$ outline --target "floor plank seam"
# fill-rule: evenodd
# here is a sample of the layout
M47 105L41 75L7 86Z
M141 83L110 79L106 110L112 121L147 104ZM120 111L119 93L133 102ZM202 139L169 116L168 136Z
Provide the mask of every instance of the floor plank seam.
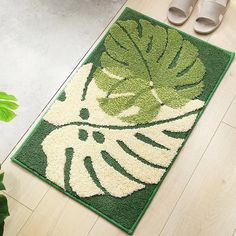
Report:
M232 99L226 111L223 116L223 117L221 121L225 122L224 121L224 119L231 106L236 98L236 92ZM230 76L231 78L231 75Z
M35 208L32 212L30 216L28 217L26 221L22 226L20 230L17 234L17 236L18 236L24 227L28 222L32 216L39 205L40 203L51 188L51 186L43 196ZM55 222L55 225L53 226L56 226L59 219ZM64 206L60 212L61 213L65 207L66 206ZM65 204L66 205L69 199L67 199ZM52 228L55 229L55 227Z
M37 210L37 206L38 207L40 203L46 195L51 188L50 185L47 190L43 195L42 197L37 204L33 210L33 212L36 208Z
M90 233L96 224L98 220L100 217L98 215L94 223L89 231L88 230L87 236L89 236Z
M31 209L31 214L30 215L25 222L21 227L17 234L17 236L19 235L21 231L27 223L32 216L35 210L35 208L36 210L38 206L47 193L51 187L50 186L43 196L36 206L32 211Z
M31 211L31 214L29 215L24 223L25 224L21 224L23 225L21 226L16 234L16 236L18 236L22 229L28 221L32 215L34 211Z
M60 209L60 213L57 215L62 216L62 214L61 214L65 208L68 203L70 199L67 197L65 198L67 198L65 203L61 210ZM57 225L61 217L58 217L58 218L55 223L54 225L55 226L51 228L53 228L52 233L53 233L56 228Z
M236 228L235 228L232 234L232 236L235 236L236 234L235 235L236 231Z
M235 127L224 121L221 122L228 126L234 129L236 129L236 127Z
M17 199L6 192L4 190L4 194L16 201L18 203L26 208L32 212L35 211L29 207L18 200Z

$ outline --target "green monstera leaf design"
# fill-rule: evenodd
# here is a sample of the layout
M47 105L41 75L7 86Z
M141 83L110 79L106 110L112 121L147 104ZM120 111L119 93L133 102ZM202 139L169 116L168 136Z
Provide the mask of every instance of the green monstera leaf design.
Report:
M183 106L187 103L201 94L204 86L203 79L205 72L205 68L198 56L198 49L188 41L183 39L180 33L173 29L166 29L162 27L153 25L149 22L144 20L138 22L131 20L119 21L112 26L105 40L104 44L106 49L101 56L101 66L96 71L94 75L95 83L107 95L98 98L99 104L103 111L112 116L116 116L124 122L133 123L144 123L149 122L155 118L163 105L173 108L178 108Z
M8 122L12 120L17 115L11 110L16 110L18 108L18 104L15 103L15 101L17 101L16 97L12 95L10 95L4 92L0 92L0 120L5 121L3 122Z
M81 99L84 93L84 88L92 73L95 65L90 63L79 68L65 88L65 101L58 100L53 104L45 115L43 119L54 126L55 128L46 133L44 139L40 145L45 155L47 159L46 176L52 182L69 191L73 190L80 197L89 197L101 195L108 195L119 198L127 197L135 192L145 188L151 184L157 184L167 170L183 144L187 135L192 128L201 109L204 105L204 101L198 99L194 99L180 109L174 109L163 106L164 116L160 113L159 120L141 125L128 125L113 117L106 114L100 107L96 97L100 97L104 94L96 85L94 79L90 82L85 99ZM145 83L141 83L141 79L137 80L138 86L135 88L131 87L132 83L132 79L124 81L127 86L127 82L131 83L129 88L135 91L149 89ZM150 93L142 92L144 103L150 95ZM116 105L112 111L108 110L109 114L118 114ZM124 92L126 86L119 91L117 88L118 96L120 91ZM110 86L109 80L104 86ZM28 153L27 145L24 151ZM101 69L96 72L102 74ZM85 115L78 116L81 112ZM137 119L142 120L141 115ZM126 103L120 102L121 106ZM150 106L146 106L145 108L150 109ZM111 78L108 76L111 80L119 78ZM105 74L109 73L105 70Z

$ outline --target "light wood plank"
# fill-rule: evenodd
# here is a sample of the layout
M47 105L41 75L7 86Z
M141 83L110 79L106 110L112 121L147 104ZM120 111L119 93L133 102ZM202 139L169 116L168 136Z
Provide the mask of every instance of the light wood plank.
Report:
M58 235L62 236L73 235L80 235L82 236L87 234L97 219L98 216L90 210L86 208L80 204L70 199L65 195L58 191L53 188L51 188L44 197L29 219L20 232L18 236L32 236L36 231L38 236L49 236Z
M53 188L50 188L50 189L44 197L27 222L24 226L19 233L20 236L31 236L35 234L35 232L37 232L37 236L50 235L53 231L59 218L61 213L65 206L68 199L66 196Z
M8 216L5 221L4 236L13 236L17 235L17 234L30 216L32 212L31 211L31 210L27 208L18 202L14 199L7 195L6 196L8 200L8 205L10 214L9 218Z
M48 190L50 186L48 185L38 178L29 173L27 170L25 170L8 159L9 160L6 160L2 166L3 171L5 172L4 181L6 189L7 194L28 207L31 209L34 209Z
M65 208L63 210L60 215L60 217L51 235L52 236L74 236L72 235L82 236L87 235L92 226L94 225L98 217L98 215L92 212L92 211L76 202L75 201L70 199L66 204Z
M235 157L236 149L236 130L222 123L216 134L202 160L182 196L161 235L174 235L176 236L189 235L193 236L198 235L211 235L218 236L225 235L225 236L233 234L236 224L236 171L236 161Z

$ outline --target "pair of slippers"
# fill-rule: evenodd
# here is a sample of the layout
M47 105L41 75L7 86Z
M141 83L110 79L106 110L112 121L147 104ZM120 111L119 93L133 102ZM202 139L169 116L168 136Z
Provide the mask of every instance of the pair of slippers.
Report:
M197 33L206 34L213 32L220 24L221 23L227 7L229 0L203 0L203 3L201 7L197 18L194 25L194 29ZM173 24L177 25L181 25L185 22L186 22L192 12L194 7L196 4L198 0L172 0L168 10L168 20Z

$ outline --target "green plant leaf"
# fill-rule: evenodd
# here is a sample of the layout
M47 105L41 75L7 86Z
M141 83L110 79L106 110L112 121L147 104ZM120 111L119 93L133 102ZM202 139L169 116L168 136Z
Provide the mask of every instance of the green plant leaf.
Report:
M5 190L5 187L3 183L4 173L0 173L0 191Z
M5 196L1 194L0 197L0 223L4 221L7 216L9 216L8 206L7 204L7 200Z
M14 102L18 100L12 95L10 95L4 92L0 92L0 120L5 121L3 122L8 122L12 120L16 115L12 110L16 110L18 108L18 104Z
M0 224L0 235L2 236L4 231L4 224L6 223L3 222L1 223Z
M0 194L0 236L2 232L3 234L4 222L5 218L8 216L9 216L8 206L7 202L7 198L4 195ZM0 173L0 191L5 190L4 184L3 183L4 173Z
M201 94L204 86L203 79L205 72L205 68L198 56L198 49L188 41L184 39L175 29L166 29L162 27L152 25L149 21L141 20L138 22L131 20L119 21L112 26L104 42L105 50L101 57L101 67L96 70L94 76L96 85L106 93L106 96L98 99L99 104L103 111L112 116L116 116L124 122L133 123L145 123L151 121L157 116L161 106L166 105L172 108L178 108L183 106L187 103ZM124 114L127 109L131 109L132 107L136 107L136 113L132 114Z
M2 182L4 177L4 173L0 173L0 182Z

